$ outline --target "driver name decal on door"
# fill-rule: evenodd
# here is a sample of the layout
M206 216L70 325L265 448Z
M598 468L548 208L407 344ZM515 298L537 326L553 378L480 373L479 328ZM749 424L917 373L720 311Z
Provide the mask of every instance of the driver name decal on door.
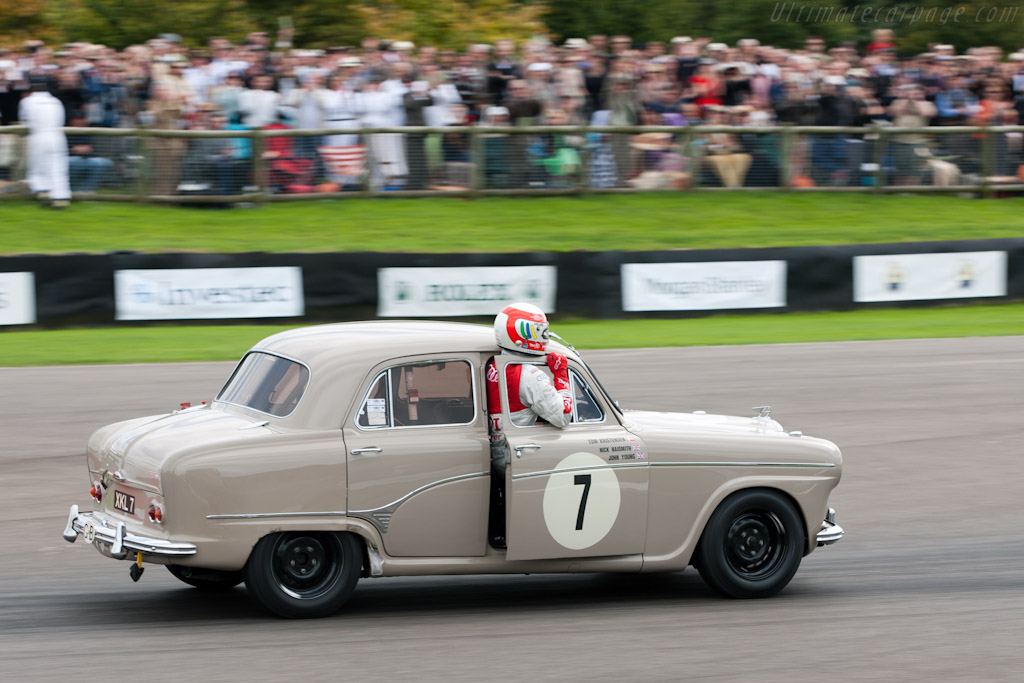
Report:
M575 550L585 549L598 543L608 534L615 522L620 508L621 496L618 479L615 473L603 459L592 453L576 452L560 461L548 480L543 497L543 512L546 526L553 539L564 547Z

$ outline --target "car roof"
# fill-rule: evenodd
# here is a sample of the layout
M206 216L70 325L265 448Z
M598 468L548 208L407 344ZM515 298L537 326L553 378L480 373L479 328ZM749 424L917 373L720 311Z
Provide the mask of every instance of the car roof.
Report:
M433 321L389 320L329 324L299 328L272 335L257 343L252 349L272 352L313 364L330 363L341 354L349 362L367 361L373 363L408 355L465 352L499 352L492 325ZM551 349L563 353L567 350L552 340Z
M429 352L433 350L452 350L481 351L497 348L493 331L490 326L460 323L425 321L394 320L339 323L298 328L273 335L259 342L254 348L302 358L318 354L324 350L344 350L350 353L358 353L364 349L379 357Z

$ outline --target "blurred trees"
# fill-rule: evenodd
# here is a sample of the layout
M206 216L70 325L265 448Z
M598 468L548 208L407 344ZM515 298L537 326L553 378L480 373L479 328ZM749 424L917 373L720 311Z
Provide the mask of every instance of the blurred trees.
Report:
M12 45L28 38L45 38L48 42L91 41L119 48L143 42L162 33L179 34L189 46L204 45L211 37L222 36L238 41L249 31L264 30L275 36L284 16L294 27L295 44L302 46L356 45L366 35L460 48L475 42L489 42L500 37L523 39L548 32L541 18L547 7L541 2L495 0L173 0L0 0L0 44Z
M866 45L874 28L893 28L900 52L917 53L936 41L954 44L960 52L970 46L997 45L1011 51L1024 46L1024 7L1018 2L987 0L821 0L92 0L0 0L0 45L14 45L28 38L40 38L51 44L76 40L99 42L120 48L165 33L179 33L190 46L203 45L211 36L224 36L237 41L252 29L276 34L280 17L289 17L295 29L295 43L300 46L355 45L362 36L371 35L461 49L473 42L489 42L501 36L520 40L549 32L556 41L595 34L627 34L636 41L667 40L676 35L706 36L732 44L744 37L758 38L762 43L797 48L808 35L820 35L830 46L847 39Z
M954 45L959 53L976 46L1000 46L1006 51L1015 51L1024 46L1024 6L1020 2L993 0L959 0L952 2L945 0L921 0L913 4L891 0L870 0L867 4L873 5L881 19L880 23L867 28L892 28L896 35L896 42L901 53L917 53L925 51L929 43L945 43Z
M376 2L360 2L357 7L367 34L379 37L461 49L472 43L489 43L499 38L511 38L521 41L536 35L548 33L541 16L547 7L540 3L512 2L508 0L383 0Z
M60 32L55 27L49 26L45 16L47 5L46 0L0 0L0 46L11 46L28 39L35 39L52 40L60 37Z
M594 34L614 35L623 34L632 37L635 41L668 40L677 35L686 34L705 34L699 28L705 9L701 0L548 0L549 10L545 17L547 25L555 35L563 39L573 37L585 38Z
M85 41L101 43L119 48L132 44L138 44L163 33L179 34L190 44L199 44L216 35L242 35L254 25L248 14L245 0L114 0L48 0L46 13L49 23L61 31L63 41Z

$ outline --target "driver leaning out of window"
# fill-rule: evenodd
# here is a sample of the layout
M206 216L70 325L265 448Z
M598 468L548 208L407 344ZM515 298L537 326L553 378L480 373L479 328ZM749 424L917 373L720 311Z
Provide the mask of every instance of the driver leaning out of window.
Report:
M547 318L541 309L532 304L510 304L497 315L494 326L498 346L512 352L546 357L547 364L553 375L553 381L534 364L515 364L506 367L510 420L517 426L533 426L539 417L558 428L565 428L571 423L572 403L566 357L557 353L546 353L549 335ZM493 358L487 368L488 408L492 441L501 436L498 373Z
M536 356L545 356L553 377L553 382L537 365L529 363L515 363L506 366L507 391L511 421L518 426L534 426L540 417L557 428L566 428L572 420L572 402L566 358L563 354L546 353L549 336L548 321L543 311L534 305L522 303L508 305L496 316L494 327L498 346L506 351ZM508 446L502 429L499 384L500 379L495 360L491 357L486 369L490 446L492 466L492 490L489 525L490 543L496 548L505 548L504 528L505 520L504 483L508 458Z

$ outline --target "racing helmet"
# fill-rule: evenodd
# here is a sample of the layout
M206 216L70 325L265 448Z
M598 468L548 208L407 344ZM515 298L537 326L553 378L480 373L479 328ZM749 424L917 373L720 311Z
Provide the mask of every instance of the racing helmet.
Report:
M549 324L545 314L539 307L526 303L515 303L507 306L496 316L494 326L497 344L501 348L522 353L545 355L549 338Z

